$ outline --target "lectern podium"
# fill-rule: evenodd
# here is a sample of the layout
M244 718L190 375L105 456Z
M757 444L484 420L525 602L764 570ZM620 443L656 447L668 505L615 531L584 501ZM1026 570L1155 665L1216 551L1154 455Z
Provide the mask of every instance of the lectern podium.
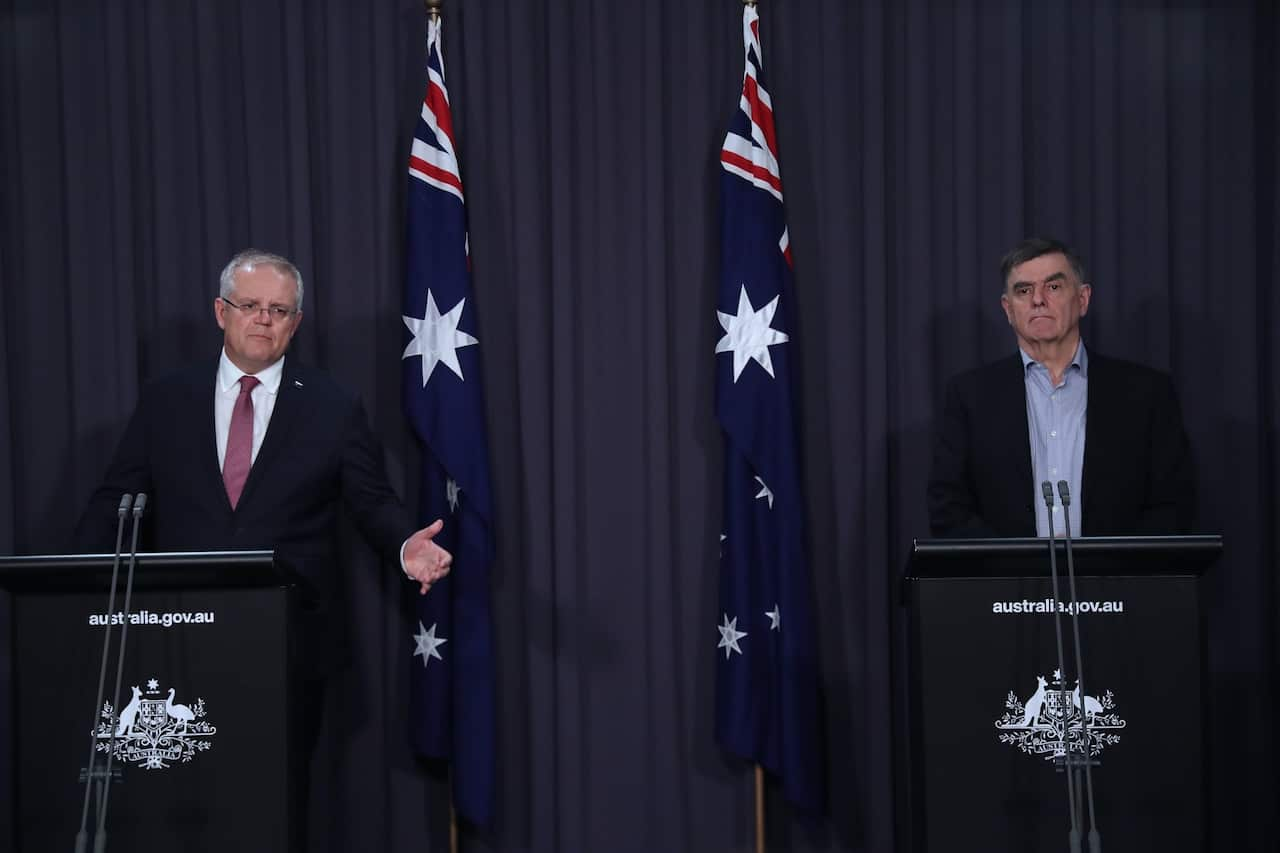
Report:
M23 853L71 853L81 818L84 784L77 779L88 763L91 731L96 744L95 772L103 767L110 747L121 776L111 787L107 825L108 851L288 851L295 848L300 760L290 724L296 695L291 664L294 574L272 560L272 552L139 553L113 745L111 721L115 675L114 656L108 672L104 707L94 708L104 630L112 622L112 649L119 649L124 569L114 614L106 612L112 557L80 555L0 558L0 587L9 592L9 624L3 626L12 655L8 741L10 757L13 839L0 838L0 847Z
M1062 612L1067 671L1058 671L1047 539L916 541L906 579L911 628L912 810L917 852L1067 851L1069 822L1066 778L1059 766L1069 743L1082 744L1087 716L1097 819L1105 850L1201 851L1205 848L1204 637L1198 578L1222 549L1219 536L1077 539L1073 544L1085 675L1084 693L1077 690L1070 617ZM1056 542L1061 596L1068 599L1064 545Z

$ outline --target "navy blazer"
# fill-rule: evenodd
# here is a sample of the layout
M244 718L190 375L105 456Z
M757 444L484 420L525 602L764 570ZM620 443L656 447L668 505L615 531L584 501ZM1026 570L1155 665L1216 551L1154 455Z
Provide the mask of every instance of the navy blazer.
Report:
M1192 527L1195 506L1194 465L1174 388L1167 374L1143 366L1090 353L1082 482L1081 529L1072 534L1094 536L1186 533ZM1016 354L953 378L948 384L943 412L937 424L927 498L932 535L942 537L1036 536L1036 513L1044 511L1043 501L1035 501L1026 406L1024 368L1020 355Z
M109 552L114 548L117 510L122 493L147 492L148 506L142 529L142 549L160 551L247 549L275 549L280 559L304 575L316 593L308 608L317 617L326 610L340 583L336 535L340 503L344 505L367 540L386 559L399 563L399 548L415 528L387 480L381 446L370 429L362 405L324 373L301 365L291 356L286 362L271 420L235 510L229 504L218 463L214 426L214 388L218 361L203 363L146 386L100 486L94 491L77 529L76 542L81 551Z

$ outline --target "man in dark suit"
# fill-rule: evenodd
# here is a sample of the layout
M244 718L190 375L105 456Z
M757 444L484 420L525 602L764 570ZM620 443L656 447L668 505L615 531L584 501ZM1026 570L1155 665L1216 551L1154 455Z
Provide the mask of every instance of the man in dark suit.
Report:
M117 507L122 494L144 492L150 497L142 542L150 550L274 549L280 559L299 571L312 585L303 614L307 670L323 670L334 639L330 614L337 585L335 534L341 502L371 545L386 559L397 562L423 593L450 569L451 556L432 541L442 522L416 531L386 478L382 452L359 402L323 373L300 365L284 354L302 319L303 279L294 265L281 256L249 249L233 258L222 273L213 315L225 335L222 356L153 383L144 390L100 487L93 493L77 531L77 545L85 551L110 551L114 546Z
M1019 353L951 379L936 433L928 496L931 532L940 537L1048 536L1048 519L1039 483L1066 480L1071 492L1070 522L1072 535L1171 534L1189 530L1194 512L1194 480L1189 445L1170 377L1153 369L1087 352L1078 327L1089 306L1092 291L1082 262L1070 248L1056 240L1034 238L1023 241L1002 259L1002 306L1018 341ZM1055 499L1054 534L1063 535L1062 508Z

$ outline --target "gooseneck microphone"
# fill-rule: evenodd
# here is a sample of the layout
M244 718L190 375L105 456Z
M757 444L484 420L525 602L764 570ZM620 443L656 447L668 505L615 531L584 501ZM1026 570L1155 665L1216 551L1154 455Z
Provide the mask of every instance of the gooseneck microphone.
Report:
M85 853L87 844L87 825L90 796L94 780L97 746L97 730L99 714L102 704L113 619L125 522L134 503L134 495L126 493L121 497L117 512L118 519L111 577L97 691L90 730L90 750L86 771L82 813L75 844L75 853ZM99 788L99 802L102 795Z
M110 628L116 614L112 613L118 582L118 569L122 551L121 547L124 518L128 515L132 516L131 544L126 575L124 601L121 613L121 630L119 647L117 651L117 667L111 715L108 724L110 729L105 770L99 774L92 773L92 755L87 779L91 784L98 775L97 819L94 840L94 853L105 853L107 836L105 829L116 737L119 733L119 699L130 618L132 589L135 572L141 522L147 499L145 493L138 493L131 501L131 512L125 496L120 502L116 549L109 602L107 635L104 639L104 655L95 712L95 732L97 727L96 716L102 706L102 694ZM87 792L80 830L76 839L76 853L85 853L87 842L86 826L87 820L88 796ZM96 752L96 736L93 745Z
M1049 537L1048 541L1052 588L1054 621L1058 660L1058 675L1065 680L1065 660L1061 621L1061 601L1056 563L1056 555L1053 518L1054 498L1053 488L1049 481L1043 481L1040 485L1046 508ZM1070 827L1069 832L1069 842L1071 853L1081 853L1081 833L1080 818L1073 774L1069 733L1064 729L1059 745L1064 755L1064 772L1067 782Z
M1064 540L1065 544L1076 663L1077 685L1075 692L1081 718L1082 755L1083 759L1090 828L1088 835L1090 853L1101 853L1101 842L1096 819L1091 769L1092 759L1082 649L1079 625L1079 607L1075 582L1069 514L1070 500L1070 491L1066 480L1059 480L1057 484L1058 491L1064 510Z

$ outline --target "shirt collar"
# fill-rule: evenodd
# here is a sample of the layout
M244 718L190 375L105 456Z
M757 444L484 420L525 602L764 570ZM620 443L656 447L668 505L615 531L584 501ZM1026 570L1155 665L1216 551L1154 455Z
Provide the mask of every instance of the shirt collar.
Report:
M254 375L271 395L275 395L278 391L282 378L285 358L283 356L274 363L256 374L246 374L231 362L224 348L220 357L218 371L218 382L220 390L225 393L230 392L243 375Z
M1078 369L1081 376L1086 379L1088 378L1088 358L1086 348L1082 338L1078 342L1076 351L1068 367L1074 367ZM1035 361L1032 357L1019 347L1018 351L1021 357L1024 367L1024 371L1033 365L1041 366L1040 362Z

